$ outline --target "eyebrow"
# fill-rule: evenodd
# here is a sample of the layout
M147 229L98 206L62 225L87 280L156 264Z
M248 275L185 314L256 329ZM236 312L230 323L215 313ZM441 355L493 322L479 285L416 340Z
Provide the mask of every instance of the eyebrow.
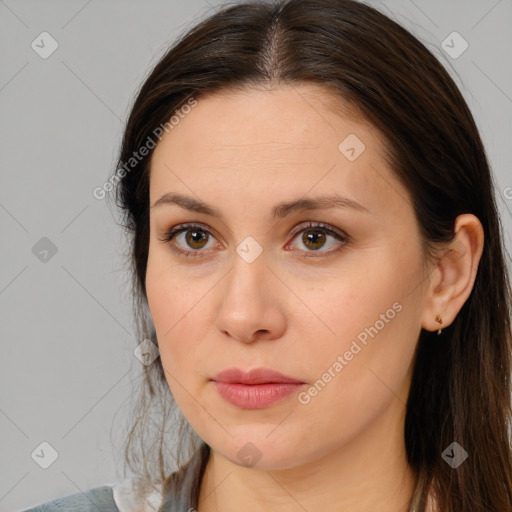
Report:
M370 213L367 208L353 200L336 194L326 196L322 196L311 198L300 198L294 201L281 203L275 206L272 211L272 216L274 219L283 218L297 211L307 211L320 210L334 208L351 208L363 212ZM152 208L165 204L177 205L184 209L194 212L213 216L223 220L223 213L214 207L194 198L177 193L166 193L153 204Z

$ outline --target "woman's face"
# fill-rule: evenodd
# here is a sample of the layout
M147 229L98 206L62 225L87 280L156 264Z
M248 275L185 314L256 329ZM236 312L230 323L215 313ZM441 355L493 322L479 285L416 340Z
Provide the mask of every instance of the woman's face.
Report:
M214 94L200 99L162 139L152 154L150 184L150 241L146 280L148 300L167 381L177 404L197 434L217 452L236 464L281 470L318 459L338 449L348 448L367 436L387 438L403 420L411 374L411 362L420 330L428 274L423 264L419 232L407 192L393 176L384 159L384 149L379 132L367 123L334 113L332 98L320 86L303 85L273 90ZM272 377L263 378L268 384L220 384L216 378L221 371L234 368L247 372L258 367L273 370L295 380L299 384L270 384ZM167 194L178 194L186 200L155 203ZM168 241L163 241L173 227L186 225Z

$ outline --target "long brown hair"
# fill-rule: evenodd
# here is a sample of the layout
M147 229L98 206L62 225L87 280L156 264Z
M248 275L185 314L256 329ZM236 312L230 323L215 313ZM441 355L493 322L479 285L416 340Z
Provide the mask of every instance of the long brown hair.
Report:
M182 35L157 64L139 90L127 122L116 172L116 198L130 235L129 263L133 272L133 296L139 340L157 337L148 317L145 284L149 239L149 163L151 152L134 162L129 159L184 105L193 97L199 102L202 94L227 89L306 83L325 85L384 134L391 168L410 194L427 257L438 242L450 242L454 236L454 221L460 213L473 213L483 224L485 243L473 290L454 321L440 336L422 329L415 354L413 378L407 404L404 436L408 461L419 479L410 510L425 512L427 494L434 496L440 512L507 512L512 510L512 466L509 431L511 415L511 289L506 267L502 232L488 160L472 114L452 78L432 53L408 31L376 9L354 0L247 1L223 8ZM171 493L169 459L166 422L173 404L160 359L144 369L145 379L134 423L127 440L125 457L132 470L141 466L146 477L166 483L164 490ZM454 440L468 452L469 459L455 469L443 460L442 453ZM183 430L179 441L190 439L189 452L182 454L183 443L179 444L175 466L191 454L199 440L177 411ZM165 422L151 433L150 407ZM153 453L156 467L150 465Z

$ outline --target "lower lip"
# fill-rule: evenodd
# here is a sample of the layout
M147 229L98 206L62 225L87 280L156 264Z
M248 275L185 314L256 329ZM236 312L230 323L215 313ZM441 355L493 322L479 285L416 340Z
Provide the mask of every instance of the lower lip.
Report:
M231 404L244 409L262 409L276 402L297 392L304 384L286 383L271 383L250 385L235 383L228 383L213 381L220 395Z

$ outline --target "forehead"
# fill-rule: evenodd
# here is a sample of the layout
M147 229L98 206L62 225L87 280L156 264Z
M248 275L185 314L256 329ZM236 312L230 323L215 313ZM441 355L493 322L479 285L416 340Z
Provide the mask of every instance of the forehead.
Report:
M227 90L198 97L197 102L162 139L154 150L151 161L150 192L152 204L161 192L176 190L210 195L221 189L233 200L232 194L243 191L248 201L253 197L261 202L261 194L297 197L315 188L314 192L337 190L362 201L373 193L382 193L383 180L389 184L396 181L385 161L385 141L378 130L359 116L356 109L344 103L329 90L318 85L302 84L267 90L255 89ZM394 182L395 195L400 185Z
M337 150L340 142L352 131L356 131L360 138L372 145L381 144L379 133L359 116L355 108L337 98L331 90L312 84L303 84L270 89L259 89L225 90L200 96L196 106L181 114L178 123L165 135L155 151L155 158L164 146L170 149L195 150L187 159L202 158L204 152L228 152L233 155L244 152L255 153L275 152L292 154L298 148L305 150Z

